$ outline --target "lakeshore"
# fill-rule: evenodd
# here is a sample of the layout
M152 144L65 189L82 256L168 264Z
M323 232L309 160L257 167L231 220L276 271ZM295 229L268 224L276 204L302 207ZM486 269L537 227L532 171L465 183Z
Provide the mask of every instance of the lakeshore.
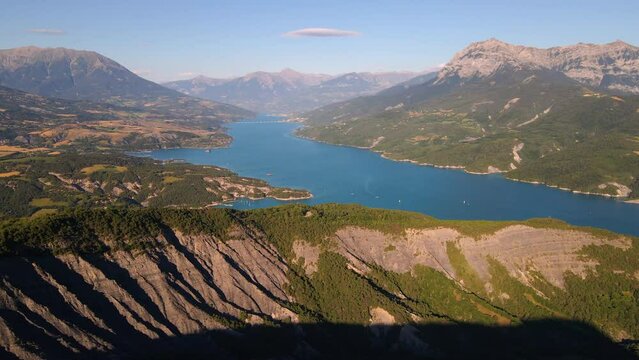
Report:
M461 169L426 166L409 161L387 160L383 155L369 150L328 144L312 141L295 136L295 131L302 125L298 123L272 123L265 117L260 123L239 123L228 124L229 133L234 139L230 146L205 152L200 149L176 149L158 150L143 154L161 160L182 159L191 163L218 166L230 169L242 176L263 179L273 186L308 190L314 196L308 199L284 201L273 199L240 199L232 203L221 205L241 209L264 207L293 202L315 204L331 202L342 203L357 203L372 207L415 211L445 219L510 220L552 217L577 225L593 226L629 234L639 235L636 220L639 216L639 206L610 197L575 193L548 186L507 179L503 174L471 175Z
M295 136L300 138L329 145L353 148L370 151L379 155L383 158L391 161L411 163L415 165L433 167L433 168L444 169L461 170L467 174L478 175L508 174L509 171L499 170L498 171L486 172L473 171L467 170L463 165L443 165L421 162L410 159L401 159L393 157L393 154L383 151L375 150L373 146L366 147L344 144L328 142L301 135L296 129ZM628 196L594 192L583 191L548 183L537 181L516 178L504 176L505 179L523 183L546 186L552 188L577 194L599 196L623 200L627 203L632 204L639 204L639 199L628 199Z

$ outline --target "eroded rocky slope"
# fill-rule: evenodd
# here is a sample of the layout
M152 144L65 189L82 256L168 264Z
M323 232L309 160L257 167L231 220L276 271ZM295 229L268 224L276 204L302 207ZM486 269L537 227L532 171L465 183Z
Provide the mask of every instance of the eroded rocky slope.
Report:
M262 322L262 318L297 321L297 316L279 303L288 302L289 297L284 290L286 283L286 265L271 246L258 237L253 237L239 231L236 238L223 243L210 236L185 236L179 233L167 232L156 239L158 248L134 253L119 251L103 257L67 255L34 259L7 259L1 263L3 279L0 294L3 310L2 322L3 344L6 350L20 357L28 358L51 354L92 350L112 350L116 347L135 347L140 338L154 339L228 327L233 321Z
M246 212L219 209L201 210L167 210L108 213L104 211L1 223L0 234L0 348L5 354L24 359L87 356L153 356L155 350L233 358L290 356L294 358L343 357L350 353L340 348L348 340L355 351L369 351L375 357L399 356L428 357L463 355L460 345L473 346L485 333L507 342L518 351L541 345L551 355L632 356L605 336L627 342L637 338L639 271L636 239L547 221L533 221L520 224L440 221L416 214L366 209L361 207L326 205L318 207L291 206ZM548 331L539 320L548 318L581 321L568 324L552 323L553 334L562 338L561 346L548 344ZM82 235L71 235L65 228L77 225L87 232ZM490 355L494 350L480 346L473 353ZM491 328L477 329L497 325L504 327L496 335ZM608 335L597 335L596 328ZM167 341L169 347L157 347Z

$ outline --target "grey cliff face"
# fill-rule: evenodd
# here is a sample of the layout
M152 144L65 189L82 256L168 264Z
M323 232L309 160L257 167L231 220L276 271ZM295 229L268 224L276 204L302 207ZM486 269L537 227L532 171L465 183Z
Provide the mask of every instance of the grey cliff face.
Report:
M449 77L457 76L462 79L489 77L505 67L514 70L551 70L560 72L577 81L590 87L619 92L639 94L639 48L620 41L601 45L580 43L575 45L543 49L509 44L495 39L491 39L481 42L473 43L457 54L453 58L438 74L438 83Z

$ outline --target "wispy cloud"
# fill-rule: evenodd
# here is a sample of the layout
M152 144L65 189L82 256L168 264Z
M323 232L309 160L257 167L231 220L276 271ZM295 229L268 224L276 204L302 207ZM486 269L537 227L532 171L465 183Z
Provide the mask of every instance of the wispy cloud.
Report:
M32 29L27 29L27 32L36 34L53 35L64 35L67 33L63 30L59 29L39 28L30 28Z
M355 31L345 30L330 28L304 28L284 33L283 36L289 37L349 37L361 35L361 33Z

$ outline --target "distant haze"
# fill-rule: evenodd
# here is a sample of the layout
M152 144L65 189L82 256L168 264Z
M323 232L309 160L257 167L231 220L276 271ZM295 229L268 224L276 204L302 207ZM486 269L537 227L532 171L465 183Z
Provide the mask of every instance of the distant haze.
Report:
M282 114L290 114L314 109L332 103L346 100L360 96L369 95L411 79L425 73L411 72L387 72L373 73L369 72L340 74L335 76L324 74L313 74L301 73L291 69L285 69L279 72L256 72L232 79L218 79L201 76L190 79L165 83L166 87L179 91L185 94L195 96L206 99L228 103L261 113Z

